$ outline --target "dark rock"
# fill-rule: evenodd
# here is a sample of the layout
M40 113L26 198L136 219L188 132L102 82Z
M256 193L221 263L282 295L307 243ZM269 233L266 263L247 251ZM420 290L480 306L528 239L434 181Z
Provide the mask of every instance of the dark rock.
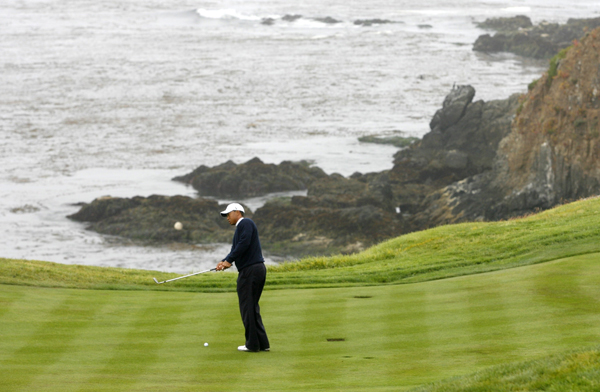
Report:
M445 165L451 169L456 170L461 170L466 169L468 162L468 155L463 152L455 150L451 150L446 152L445 161Z
M86 204L76 213L68 217L73 220L90 223L88 229L104 234L115 235L145 242L156 243L174 242L199 243L231 242L232 231L227 221L220 216L220 211L224 210L225 205L219 205L215 200L207 199L195 199L183 196L176 196L170 197L153 195L149 197L119 198L105 197L94 200L91 204ZM175 222L182 222L183 230L174 229ZM252 212L246 207L247 216L252 216Z
M486 53L493 53L509 51L509 47L507 43L509 39L505 34L498 33L494 37L489 34L480 35L475 42L473 46L473 50Z
M109 196L105 196L95 200L90 204L80 203L82 208L76 213L69 216L69 218L77 221L98 222L104 219L118 215L124 211L139 206L141 202L141 198L135 198L131 199L127 198L113 198Z
M257 210L254 218L261 231L261 240L270 251L288 254L313 254L350 253L361 250L384 239L401 234L405 229L405 223L395 210L394 199L389 179L385 172L366 175L356 174L349 178L334 174L327 178L316 181L309 186L307 197L294 196L287 203L280 200L270 202Z
M358 25L367 27L370 26L378 24L385 24L396 23L390 20L380 19L367 19L363 20L359 19L354 21L354 25Z
M261 24L271 26L269 25L274 25L276 21L274 18L263 18L261 22Z
M285 205L269 202L257 210L254 219L261 232L261 243L273 252L284 254L293 254L299 256L313 254L354 253L383 240L401 234L401 224L397 214L384 211L372 205L367 205L339 208L332 208L310 205L310 198L300 197L293 197L290 205Z
M464 115L467 106L471 103L475 93L475 89L471 86L459 86L453 89L444 100L442 109L437 111L430 123L431 130L444 132L444 131L451 126L457 123L460 118Z
M518 96L514 95L510 99L486 102L481 101L473 102L475 91L471 86L458 86L445 98L442 109L438 110L430 123L431 131L423 139L400 151L395 156L394 167L388 172L394 198L394 205L399 206L404 214L414 215L422 209L422 204L428 196L439 189L466 178L486 171L492 168L499 142L510 132L510 127L518 105ZM415 230L423 228L423 221L414 220L410 227Z
M523 15L519 15L514 17L504 17L487 19L483 22L477 24L478 27L485 29L489 29L499 31L516 31L520 29L524 29L532 27L533 25L530 18Z
M293 22L303 17L301 16L303 15L292 14L294 15L287 14L282 17L282 21Z
M327 16L327 17L318 18L314 18L314 20L322 23L329 24L333 24L342 23L342 21L337 20L331 17Z
M509 52L519 55L539 59L551 58L559 51L569 46L573 41L584 36L586 32L600 26L600 18L586 19L570 19L563 25L542 22L538 26L527 27L527 20L517 17L512 19L494 19L484 22L486 28L492 28L501 31L493 36L488 34L482 35L474 42L473 50L487 53L504 52Z
M298 190L304 190L310 184L316 180L328 176L321 169L311 166L307 161L295 162L285 161L278 165L263 163L258 157L239 165L230 161L212 168L202 165L190 173L183 176L173 178L173 180L190 184L203 196L210 196L232 198L247 198L275 192Z
M530 34L526 32L512 34L497 34L492 37L487 34L479 37L474 44L473 50L487 53L502 52L510 52L521 56L539 59L550 58L559 51L561 47L545 38L540 36Z

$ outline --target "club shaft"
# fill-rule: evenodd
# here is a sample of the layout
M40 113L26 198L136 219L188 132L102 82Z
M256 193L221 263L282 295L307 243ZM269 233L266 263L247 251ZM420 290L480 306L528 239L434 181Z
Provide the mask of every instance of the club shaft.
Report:
M166 280L162 282L157 282L160 284L169 282L185 278L196 275L212 271L216 271L216 267L212 269L206 270L190 274L167 280Z

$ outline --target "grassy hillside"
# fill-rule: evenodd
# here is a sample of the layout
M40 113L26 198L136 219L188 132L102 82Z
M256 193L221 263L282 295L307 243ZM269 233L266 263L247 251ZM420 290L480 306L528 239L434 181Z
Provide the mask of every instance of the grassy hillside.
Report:
M600 336L600 198L573 203L521 219L492 223L475 223L446 226L396 238L356 255L309 259L269 269L269 290L264 293L261 306L273 351L259 354L238 353L235 348L244 342L234 291L236 273L213 273L156 286L151 277L166 279L177 275L147 271L54 264L45 262L0 259L0 390L5 391L292 391L319 390L367 391L409 390L428 391L457 391L598 390L600 386L599 340Z
M312 258L292 263L288 263L269 269L267 289L291 288L343 287L403 283L412 283L534 264L571 256L600 252L600 198L594 198L565 205L521 219L488 223L470 223L446 226L402 236L383 243L358 254L347 256ZM157 286L152 279L153 275L162 280L178 276L173 274L123 269L60 265L41 262L0 259L0 283L49 287L138 290L212 291L234 291L236 274L228 273L207 274Z
M487 273L413 284L315 289L266 290L260 303L273 351L254 354L236 352L236 346L243 343L243 331L238 312L236 293L209 293L57 289L0 284L0 386L2 391L290 391L322 390L363 391L392 391L405 390L456 376L467 376L428 389L487 391L485 380L519 379L530 373L548 379L547 372L576 387L580 376L589 377L587 386L599 384L596 350L566 357L574 366L556 356L540 366L526 362L569 351L576 347L594 347L600 339L600 254L587 254L557 261ZM520 363L488 372L487 368L515 362Z

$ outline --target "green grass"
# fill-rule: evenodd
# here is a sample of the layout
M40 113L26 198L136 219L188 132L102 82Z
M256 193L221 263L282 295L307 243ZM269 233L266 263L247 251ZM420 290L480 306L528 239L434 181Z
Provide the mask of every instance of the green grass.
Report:
M576 255L600 252L600 197L568 204L521 219L488 223L469 223L445 226L406 235L387 241L355 255L327 257L315 257L270 268L267 289L342 287L419 282L457 276L474 274L539 263ZM206 274L158 286L151 279L154 275L161 280L172 278L178 274L156 273L148 271L78 266L67 266L42 262L0 259L0 283L50 287L137 290L199 291L210 292L235 291L235 273Z
M0 391L303 391L307 390L378 391L416 390L421 391L584 391L600 389L600 243L599 238L600 198L573 203L521 219L492 223L475 223L447 226L399 237L356 255L309 259L270 268L261 306L273 351L256 354L238 353L235 348L243 343L243 329L238 312L234 273L207 274L158 286L150 278L166 279L177 275L146 271L56 264L0 258Z
M498 366L478 372L472 375L457 378L416 389L415 392L433 392L442 391L446 392L483 391L489 392L522 391L542 391L557 392L596 391L600 390L600 345L592 348L579 350L573 352L554 355L540 359L519 363Z
M517 361L535 360L579 347L596 345L600 334L600 254L590 254L553 262L483 274L415 284L316 289L266 291L261 302L263 316L271 339L272 352L256 354L238 353L235 346L243 343L243 330L239 318L235 293L148 292L136 291L58 289L0 284L0 383L3 391L291 391L319 390L368 391L406 390L423 384L482 371L489 367ZM514 372L518 375L532 366L517 365ZM598 383L596 364L592 375Z
M547 74L548 74L546 82L546 84L549 88L554 78L557 74L558 67L561 60L565 58L568 51L571 47L570 47L563 49L549 61L549 68Z

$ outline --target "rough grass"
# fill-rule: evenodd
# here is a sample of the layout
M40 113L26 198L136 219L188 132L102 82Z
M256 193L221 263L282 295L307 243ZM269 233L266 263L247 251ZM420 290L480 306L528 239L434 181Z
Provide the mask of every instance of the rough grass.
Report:
M600 252L600 198L592 198L560 206L551 210L519 219L488 223L472 223L444 226L429 230L409 234L387 241L358 254L348 256L314 257L269 268L267 289L296 288L343 287L388 284L411 283L479 273L534 264L571 256ZM210 292L231 291L235 289L235 273L219 273L205 274L157 286L151 277L163 280L179 276L174 274L124 269L77 266L66 266L43 262L0 259L0 283L8 284L97 289L198 291Z
M527 386L532 390L586 390L585 385L599 385L597 353L589 350L576 354L560 355L577 347L594 347L600 338L600 254L592 254L551 262L489 273L413 284L338 288L265 291L260 306L270 336L272 352L255 354L239 353L235 348L244 342L235 293L205 293L58 289L0 284L0 390L9 392L126 391L400 391L458 376L466 377L435 386L435 391L471 391L510 390L497 382L511 381L516 387Z
M498 366L478 372L474 374L418 388L413 392L445 392L484 391L488 392L537 391L560 392L566 391L577 392L600 391L600 346L587 349L581 349L573 352L558 354L535 360Z

